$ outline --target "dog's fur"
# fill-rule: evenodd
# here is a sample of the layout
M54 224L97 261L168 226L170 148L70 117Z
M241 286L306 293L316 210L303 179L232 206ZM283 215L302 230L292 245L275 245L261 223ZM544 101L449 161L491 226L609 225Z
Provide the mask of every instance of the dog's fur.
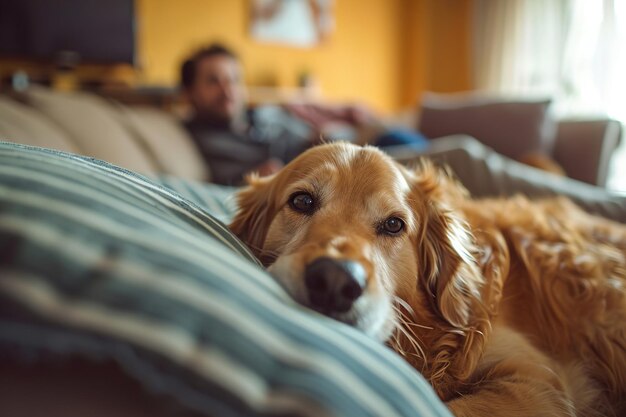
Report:
M401 166L374 148L332 143L309 150L272 177L249 179L250 185L238 195L240 209L230 228L243 239L296 300L309 304L303 280L304 267L321 256L359 261L367 272L367 288L348 313L334 316L389 344L428 379L456 416L626 416L626 227L585 213L563 197L534 202L520 196L512 199L472 200L457 182L425 161L413 171ZM295 191L308 191L318 202L318 209L309 216L294 211L287 202ZM392 215L405 222L405 230L397 236L381 235L374 226Z

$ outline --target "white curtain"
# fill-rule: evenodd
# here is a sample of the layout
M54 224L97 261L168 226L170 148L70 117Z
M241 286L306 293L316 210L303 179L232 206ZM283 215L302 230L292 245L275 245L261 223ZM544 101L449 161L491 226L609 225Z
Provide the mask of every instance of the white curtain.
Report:
M502 94L551 96L554 100L556 113L562 115L603 114L626 122L626 0L476 0L474 74L476 89Z
M548 94L554 91L556 81L555 77L560 70L560 60L553 53L562 41L563 33L562 1L552 0L477 0L475 12L475 83L478 89L489 92L513 94Z

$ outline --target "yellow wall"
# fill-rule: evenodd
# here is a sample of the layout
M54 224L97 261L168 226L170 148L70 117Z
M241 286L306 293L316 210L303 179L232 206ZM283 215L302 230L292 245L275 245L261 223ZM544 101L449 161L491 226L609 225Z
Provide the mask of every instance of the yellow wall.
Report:
M473 1L465 0L431 0L430 21L437 24L431 24L429 42L430 50L430 72L427 87L434 91L443 92L452 92L471 89L472 85L471 50L471 37L473 9Z
M357 100L362 101L384 112L392 112L415 104L424 90L448 92L471 89L470 52L470 40L472 0L335 0L334 11L336 28L330 39L320 46L304 49L260 43L251 39L248 33L250 0L136 0L138 22L138 52L141 68L136 78L141 84L177 85L179 64L186 56L197 48L213 41L220 41L230 46L239 53L247 70L246 80L249 84L259 86L273 84L283 87L295 87L299 73L306 70L314 74L321 86L323 97L332 100ZM24 64L19 61L0 61L0 76L4 76L19 67L44 70L41 65ZM82 73L105 76L122 74L128 80L128 71L96 70L98 68Z
M336 0L335 7L336 30L327 42L317 47L306 49L260 43L250 38L248 31L249 0L137 0L139 23L139 51L144 70L142 80L148 83L174 83L178 76L178 66L185 56L199 46L218 40L228 44L239 53L247 70L247 81L252 85L265 85L274 80L277 86L291 87L296 85L298 76L304 70L311 72L319 81L324 97L340 100L362 99L368 103L384 110L394 109L398 105L400 65L400 32L396 24L402 17L402 0Z
M324 97L337 100L361 100L379 109L387 112L414 105L423 90L443 92L471 90L470 39L472 15L472 0L335 0L336 31L326 43L315 48L303 49L259 43L251 39L248 33L249 0L137 0L139 27L139 53L144 66L142 81L149 83L173 84L177 80L179 63L186 55L199 46L215 40L227 43L239 52L247 69L247 81L252 85L265 85L272 80L279 86L296 86L298 74L305 70L312 72L320 83Z
M446 92L466 91L473 89L471 53L473 9L473 0L404 0L403 38L404 43L402 48L406 53L401 56L403 72L401 77L403 88L400 93L399 102L400 108L415 105L423 91Z

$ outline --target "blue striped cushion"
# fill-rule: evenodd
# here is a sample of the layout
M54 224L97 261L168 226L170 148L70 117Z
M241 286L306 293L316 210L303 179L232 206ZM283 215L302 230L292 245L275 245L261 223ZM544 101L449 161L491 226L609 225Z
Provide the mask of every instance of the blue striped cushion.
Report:
M436 397L428 384L393 352L351 328L298 307L259 266L245 247L198 205L145 178L99 161L41 149L0 142L0 356L19 360L24 351L44 357L110 358L120 363L126 372L152 391L172 396L186 407L207 415L233 416L282 415L386 416L449 416L448 411ZM230 209L223 207L219 209L227 216Z
M237 208L236 203L235 194L238 188L234 187L202 182L192 181L170 176L161 176L156 181L160 184L176 192L184 198L205 210L214 217L226 224L230 223L234 216Z

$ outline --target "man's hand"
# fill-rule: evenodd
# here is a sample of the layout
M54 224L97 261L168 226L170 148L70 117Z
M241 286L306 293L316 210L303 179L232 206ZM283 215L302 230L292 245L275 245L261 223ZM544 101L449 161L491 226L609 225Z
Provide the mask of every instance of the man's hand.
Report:
M310 103L301 103L299 104L287 104L284 106L290 113L311 125L316 131L322 131L327 124L343 122L351 125L357 127L367 124L377 124L378 118L372 110L361 104L335 105L326 105Z

